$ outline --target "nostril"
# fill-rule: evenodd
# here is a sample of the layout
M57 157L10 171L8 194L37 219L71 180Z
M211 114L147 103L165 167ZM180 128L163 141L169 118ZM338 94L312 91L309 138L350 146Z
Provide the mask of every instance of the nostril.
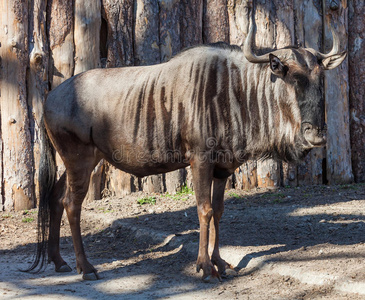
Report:
M302 126L304 132L309 131L310 131L314 128L313 127L310 123L303 123Z

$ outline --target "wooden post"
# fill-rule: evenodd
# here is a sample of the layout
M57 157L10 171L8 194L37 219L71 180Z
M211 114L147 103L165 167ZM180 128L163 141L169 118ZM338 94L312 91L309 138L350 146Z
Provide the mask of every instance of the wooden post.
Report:
M132 65L134 64L133 42L133 24L134 2L133 0L102 0L102 5L103 19L101 36L104 42L103 46L106 53L106 67L118 67Z
M348 50L349 68L349 90L351 130L352 167L356 183L357 182L365 182L365 101L365 58L365 22L364 18L365 14L365 6L363 0L353 0L348 2L349 8L348 28L349 40Z
M49 57L47 36L46 29L46 16L45 14L47 2L46 0L34 0L30 2L29 17L29 28L28 35L32 38L28 39L30 52L29 55L29 70L27 79L28 97L28 104L30 113L30 130L33 148L34 164L34 168L33 172L34 176L35 190L36 198L38 199L38 171L40 156L39 125L43 114L43 110L42 106L46 98L48 91L48 77Z
M221 41L225 42L229 42L229 28L228 11L227 0L204 0L203 34L203 39L204 43L212 43Z
M160 59L162 63L169 60L181 50L180 37L180 22L179 24L180 16L180 5L179 1L161 1L159 9L159 21L160 55ZM171 194L175 193L181 189L185 182L186 173L186 169L180 169L175 171L167 173L163 176L164 186L165 191Z
M101 38L101 55L104 55L102 65L108 67L119 67L133 65L134 61L133 44L133 24L134 0L102 0L102 23L100 36ZM103 196L113 196L120 197L138 190L139 189L138 180L136 177L117 169L105 161L103 168L105 173L105 180Z
M179 1L160 1L159 17L159 21L160 57L160 61L164 62L169 60L181 50L180 35L180 22L179 24L180 16L180 6Z
M135 64L140 65L146 65L155 64L160 62L160 52L159 21L158 4L157 0L137 0L135 3L136 18L135 23L134 41L135 45ZM150 192L155 192L159 193L165 191L164 180L163 174L155 175L142 178L140 181L141 188L145 191Z
M349 120L348 71L348 65L347 58L341 65L335 69L325 72L325 88L326 110L326 120L328 128L327 155L327 179L330 184L339 184L352 182L353 178L351 161L350 128ZM341 41L340 46L343 50L347 49L347 1L344 0L339 3L338 8L330 6L330 1L326 1L324 16L326 20L330 20L339 36ZM328 22L324 21L325 27L325 51L331 48L332 43L329 39L331 35L328 29Z
M158 33L159 29L159 22L158 5L157 0L136 0L135 3L136 18L135 23L134 39L135 53L135 65L146 65L155 64L160 62L160 58L159 35Z
M256 3L256 7L254 12L255 16L255 20L257 28L256 39L256 45L258 49L276 49L276 39L275 37L278 33L275 26L275 21L282 22L278 19L276 19L278 11L274 10L271 2L269 2L258 0ZM257 161L257 183L258 187L277 187L281 184L280 169L280 163L272 159L266 159ZM286 43L290 43L289 39Z
M237 2L233 0L228 0L228 4L229 36L230 43L242 47L246 36L248 32L249 28L249 21L251 17L252 5L252 1L245 1ZM256 161L249 161L237 169L234 174L234 178L235 188L240 189L249 189L257 187L257 165Z
M47 24L48 30L51 60L50 63L50 76L51 88L53 89L64 81L73 76L74 68L74 40L73 36L74 24L73 22L74 14L73 0L48 0L48 7L47 14L49 15Z
M49 72L49 80L51 89L55 88L64 81L73 76L74 70L74 24L73 20L74 16L74 11L73 0L47 0L47 7L48 20L47 27L50 51ZM59 177L65 170L63 163L58 154L56 155L57 171Z
M33 177L33 157L28 114L26 82L26 75L28 59L28 1L12 0L0 0L0 11L1 15L0 22L0 35L1 45L0 49L2 78L1 79L1 96L0 100L1 116L2 160L2 194L5 209L11 209L20 210L33 208L35 204Z
M74 21L75 64L74 75L95 68L100 67L100 38L101 16L101 5L100 0L88 1L90 0L75 0Z
M181 38L181 45L182 49L191 46L195 45L202 44L203 40L202 36L203 32L202 33L203 11L203 0L180 0L181 20L180 26Z
M86 0L75 0L74 7L74 34L75 64L74 75L92 69L100 67L100 38L101 16L101 0L92 1ZM88 193L85 199L85 203L97 199L101 199L101 194L102 172L104 171L103 164L99 163L93 171L91 175Z
M295 24L295 34L294 38L297 45L321 50L323 49L322 36L323 26L322 17L322 0L314 0L306 1L294 0ZM297 183L301 185L322 184L324 180L323 173L324 172L322 163L325 158L325 152L323 148L312 149L305 159L304 162L299 165L297 169Z

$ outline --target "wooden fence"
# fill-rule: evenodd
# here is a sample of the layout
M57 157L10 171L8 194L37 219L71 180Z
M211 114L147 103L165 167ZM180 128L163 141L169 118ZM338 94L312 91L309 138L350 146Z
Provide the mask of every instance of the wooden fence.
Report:
M42 114L42 105L49 91L73 75L94 68L154 64L168 60L183 48L198 44L222 41L241 46L248 31L251 1L237 0L6 0L0 0L0 45L1 91L0 98L1 120L0 167L0 210L25 209L35 207L37 190L37 169L39 158L38 124ZM328 31L328 25L331 21L340 36L342 50L348 50L349 57L339 68L327 72L325 78L326 120L328 127L328 142L326 148L312 151L304 163L298 166L270 160L262 161L249 161L236 171L228 186L244 189L284 185L321 184L345 183L365 180L365 109L364 105L365 87L364 37L365 27L365 10L363 1L329 0L257 0L255 15L257 27L256 43L257 49L278 48L290 45L302 45L326 52L332 45L331 35ZM100 163L93 173L88 198L100 198L102 194L120 196L138 190L153 192L174 192L185 184L191 185L189 169L139 179L117 170L105 163ZM59 173L63 168L59 161Z

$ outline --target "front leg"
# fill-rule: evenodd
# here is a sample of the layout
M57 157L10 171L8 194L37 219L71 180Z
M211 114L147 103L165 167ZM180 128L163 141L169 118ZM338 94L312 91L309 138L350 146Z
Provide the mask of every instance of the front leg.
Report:
M212 205L213 211L213 216L210 222L209 248L209 252L211 255L211 259L212 263L218 267L218 272L220 276L233 275L235 274L233 267L221 258L219 250L219 223L224 210L224 194L227 178L221 179L214 178L213 185Z
M202 280L208 282L215 278L220 278L218 273L215 269L209 257L208 251L209 233L209 225L213 215L213 210L211 204L211 188L213 177L213 166L208 161L202 160L201 158L191 161L191 165L193 181L197 204L197 209L199 220L200 228L199 251L196 267L198 273L202 268L203 272Z

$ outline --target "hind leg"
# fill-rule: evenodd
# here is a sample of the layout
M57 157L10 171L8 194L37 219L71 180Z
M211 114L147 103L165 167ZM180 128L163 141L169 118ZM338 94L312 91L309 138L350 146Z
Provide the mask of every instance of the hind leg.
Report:
M61 177L56 184L55 188L52 193L51 197L50 206L50 224L49 228L48 251L48 262L54 262L56 272L70 272L71 268L67 264L62 258L60 254L59 239L60 241L60 225L64 209L62 201L63 201L65 191L66 179L66 174L64 173Z
M87 260L83 245L80 225L81 209L82 203L87 193L89 185L91 173L99 160L95 156L94 148L86 148L77 153L82 153L82 157L77 156L75 159L68 159L66 164L67 182L66 195L63 202L71 228L74 247L76 258L76 265L78 273L83 273L83 279L91 280L95 280L99 278L96 270Z

